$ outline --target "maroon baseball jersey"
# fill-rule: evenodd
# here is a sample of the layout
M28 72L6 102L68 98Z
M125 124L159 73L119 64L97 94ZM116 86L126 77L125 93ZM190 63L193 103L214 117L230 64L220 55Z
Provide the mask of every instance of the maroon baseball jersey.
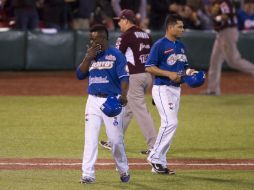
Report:
M148 34L136 26L133 26L125 32L117 39L116 46L125 56L127 60L128 64L129 72L131 74L144 73L145 69L144 65L148 57L152 44L152 40L149 34Z
M237 24L237 20L235 8L234 9L233 5L230 0L215 0L215 3L214 1L213 6L217 5L215 4L219 5L219 10L217 14L213 15L214 27L215 30L219 31L229 27L235 27ZM224 14L228 16L227 20L222 20L220 19L220 15L221 15Z

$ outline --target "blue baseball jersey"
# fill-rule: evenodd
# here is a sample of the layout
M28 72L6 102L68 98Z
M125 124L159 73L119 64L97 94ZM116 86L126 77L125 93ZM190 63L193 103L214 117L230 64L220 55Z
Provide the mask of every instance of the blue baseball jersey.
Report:
M108 49L98 54L95 59L91 62L88 73L83 73L81 74L77 69L77 74L79 79L83 79L87 77L88 75L88 94L97 95L95 94L116 95L121 94L121 80L125 80L128 81L129 75L127 67L127 62L125 56L117 49L113 47L109 47Z
M185 53L185 48L183 44L178 40L174 42L165 37L164 37L160 39L153 45L149 55L148 59L145 64L145 67L156 66L161 69L163 70L167 70L173 72L180 72L186 70L188 67L187 57ZM175 83L167 77L161 76L155 76L154 84L157 85L165 85L180 86L180 84L179 83Z
M247 14L245 11L241 10L240 10L237 15L238 19L238 29L241 30L253 31L254 29L254 13L250 14Z

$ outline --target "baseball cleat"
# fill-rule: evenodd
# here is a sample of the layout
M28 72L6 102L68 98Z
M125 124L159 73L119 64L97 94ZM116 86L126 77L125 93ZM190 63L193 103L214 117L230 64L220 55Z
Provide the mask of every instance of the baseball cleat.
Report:
M90 177L82 177L80 181L81 184L90 184L95 182L95 179Z
M100 141L99 142L99 143L102 147L106 149L111 150L112 148L108 141L102 141L104 140Z
M218 93L205 90L206 91L202 91L200 94L200 95L213 96L217 96L221 95Z
M150 154L151 150L149 148L148 150L144 150L140 151L140 155L141 154L147 155Z
M127 183L130 179L130 175L126 172L126 173L121 174L120 178L123 183Z
M154 163L150 163L150 164L152 167L152 171L153 173L164 174L172 175L176 173L172 170L168 169L169 168L162 166L164 165Z

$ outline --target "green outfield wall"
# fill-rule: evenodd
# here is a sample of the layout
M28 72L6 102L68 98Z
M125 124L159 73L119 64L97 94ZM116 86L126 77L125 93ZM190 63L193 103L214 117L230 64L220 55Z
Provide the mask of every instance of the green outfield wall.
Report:
M69 31L59 32L51 34L40 31L28 32L20 31L16 31L11 31L0 32L0 70L70 70L75 69L77 65L79 65L83 58L86 51L87 45L89 42L89 31ZM189 64L194 68L197 69L207 70L209 66L209 60L215 36L215 33L211 31L186 31L182 39L186 47ZM252 33L240 33L238 45L240 51L243 57L253 62L254 64L254 32ZM109 40L111 45L114 45L117 38L120 34L119 32L111 32ZM162 32L151 32L151 34L154 42L165 34ZM229 69L225 63L222 69Z

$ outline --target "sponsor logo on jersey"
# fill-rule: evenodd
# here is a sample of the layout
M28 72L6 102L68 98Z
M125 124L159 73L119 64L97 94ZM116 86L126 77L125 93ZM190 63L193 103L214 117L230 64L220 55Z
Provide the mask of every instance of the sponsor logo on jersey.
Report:
M148 44L140 43L139 50L140 51L142 51L144 49L150 49L150 45Z
M254 20L246 19L244 23L245 30L246 29L250 29L251 31L251 28L254 28Z
M99 84L104 83L109 83L109 79L108 81L107 76L103 77L89 77L89 85L94 84L96 84L101 83Z
M105 69L111 69L113 66L114 61L93 61L91 64L90 69L89 67L89 71L93 70L94 69L100 69L98 70Z
M134 32L135 37L138 38L145 39L149 39L149 35L147 33L143 32Z
M110 55L105 56L105 59L111 61L116 61L116 57L110 54Z
M171 48L166 50L165 49L164 54L167 54L173 51L173 49Z
M185 54L171 54L168 58L167 60L167 64L170 65L174 65L177 61L186 62L187 62L187 58Z

